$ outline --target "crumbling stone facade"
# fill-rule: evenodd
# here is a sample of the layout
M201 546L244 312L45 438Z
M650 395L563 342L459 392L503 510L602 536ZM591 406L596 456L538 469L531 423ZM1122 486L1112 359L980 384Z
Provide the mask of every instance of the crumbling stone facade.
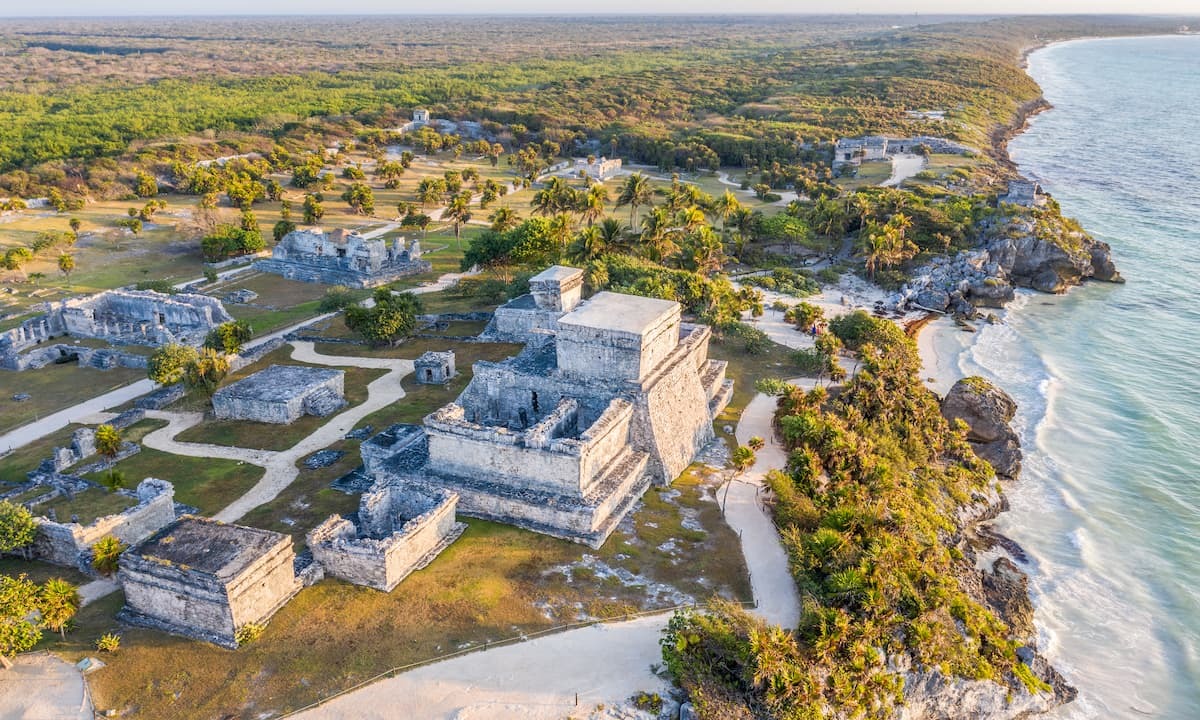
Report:
M455 355L453 351L438 352L434 351L427 351L414 361L414 366L417 383L425 384L444 384L456 375L455 360Z
M372 287L384 284L405 276L430 271L432 266L428 261L422 260L419 240L414 239L406 243L403 238L396 238L390 243L381 238L368 238L355 232L337 229L328 232L318 229L296 230L283 237L273 250L271 258L255 262L256 269L299 281L356 287Z
M33 548L34 557L54 564L76 568L87 573L91 572L91 547L102 538L110 534L128 545L138 543L176 520L173 488L171 482L147 477L136 488L137 504L118 514L101 517L86 526L73 522L58 522L39 517L35 519L38 526ZM53 493L46 498L53 499L59 493Z
M68 299L52 305L45 314L26 320L18 326L0 334L0 367L17 370L45 365L59 355L22 357L23 352L54 337L67 336L102 339L115 344L158 346L173 342L198 346L213 327L232 319L219 300L204 295L186 294L169 295L151 291L111 290L87 297ZM126 364L134 361L113 357L111 364ZM84 349L65 346L69 352L84 353ZM89 361L94 352L88 352Z
M268 368L218 390L213 397L214 412L219 419L247 420L277 424L290 424L306 414L321 417L331 414L346 405L344 397L344 371L300 366L273 365Z
M557 328L558 317L575 309L582 298L583 270L561 266L553 266L530 278L530 293L519 297L497 308L482 335L485 339L504 342L528 342L536 334L553 333Z
M537 289L545 306L573 306L572 312L559 312L552 327L532 331L524 352L503 362L476 362L472 381L456 401L425 417L423 439L408 429L392 428L383 439L362 444L364 464L377 480L425 490L445 489L458 493L460 513L503 522L599 547L652 481L669 485L713 437L711 422L729 400L733 384L725 378L725 363L708 359L709 328L681 323L678 302L601 292L580 306L561 288L580 271L555 267L549 277L558 293Z
M455 511L459 497L453 492L441 490L428 493L394 485L380 485L362 495L356 523L335 514L307 534L307 541L316 562L322 566L325 575L337 577L352 583L388 592L412 572L427 565L463 532L465 525L456 521Z
M230 648L237 648L236 630L249 623L263 624L298 592L302 585L295 575L295 557L290 537L278 533L186 515L121 555L118 574L127 602L118 616L120 620L202 640Z

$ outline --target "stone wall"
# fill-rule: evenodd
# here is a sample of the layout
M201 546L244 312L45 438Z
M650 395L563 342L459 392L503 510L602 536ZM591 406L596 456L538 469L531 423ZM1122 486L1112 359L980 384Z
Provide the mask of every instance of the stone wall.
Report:
M420 242L414 239L406 246L403 238L395 238L391 244L381 238L367 238L357 233L338 229L327 233L319 230L297 230L288 234L275 246L270 259L260 260L254 264L255 269L281 275L287 278L307 282L345 285L351 287L372 287L390 282L401 277L431 271L430 262L421 259Z
M139 483L136 491L138 504L116 515L104 516L85 526L74 523L53 522L44 518L36 518L38 528L32 552L36 558L58 565L78 568L82 571L90 573L91 547L103 537L111 535L129 545L140 542L175 520L173 484L163 480L148 478Z
M344 405L344 371L276 365L223 388L215 393L212 400L215 416L220 419L246 420L276 424L291 424L305 414L323 416ZM317 398L330 400L318 403Z
M360 502L359 527L349 520L335 515L307 534L307 540L316 561L322 565L326 574L357 584L388 592L412 572L425 566L462 533L466 526L456 521L457 494L443 490L430 494L392 485L382 485L363 495Z

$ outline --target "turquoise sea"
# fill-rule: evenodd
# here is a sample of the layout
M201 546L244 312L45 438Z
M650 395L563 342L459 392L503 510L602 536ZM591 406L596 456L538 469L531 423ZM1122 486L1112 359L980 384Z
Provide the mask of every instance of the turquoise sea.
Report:
M1200 35L1080 41L1050 46L1031 55L1028 69L1055 108L1036 117L1009 150L1023 173L1038 180L1094 235L1110 244L1127 285L1090 284L1063 296L1023 294L1005 314L1005 323L971 334L951 333L936 341L943 352L955 352L962 373L986 375L1008 390L1021 405L1017 421L1027 457L1022 479L1009 490L1012 509L1000 517L996 528L1021 544L1031 557L1030 578L1042 648L1080 691L1078 701L1056 713L1059 718L1155 718L1189 720L1200 718Z

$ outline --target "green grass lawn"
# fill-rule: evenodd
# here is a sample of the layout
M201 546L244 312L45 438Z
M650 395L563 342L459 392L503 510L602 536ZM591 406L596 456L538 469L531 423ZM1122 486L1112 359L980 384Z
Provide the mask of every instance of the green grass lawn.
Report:
M49 457L55 447L62 447L70 444L73 431L85 426L73 424L66 427L0 457L0 482L11 484L20 484L26 482L26 474L35 469L43 459Z
M4 433L61 410L146 377L144 370L117 368L109 370L81 367L73 363L58 365L52 364L42 368L16 372L0 369L0 433ZM13 401L12 396L18 393L28 393L31 399L22 402ZM64 342L71 343L71 338L64 338Z
M222 458L197 458L175 455L144 447L141 452L117 463L116 467L125 474L128 486L134 487L144 478L153 477L169 481L175 486L175 499L179 502L197 507L202 515L214 514L242 495L261 479L264 471L256 466ZM98 481L101 477L97 475L89 478Z
M850 191L863 187L879 185L890 178L892 170L892 161L872 161L861 163L856 175L838 178L833 181L845 190Z
M18 557L0 557L0 575L7 575L13 577L25 574L32 581L39 584L53 578L62 578L73 584L79 585L87 582L91 579L75 569L63 567L35 560L25 560Z
M136 499L114 493L102 488L92 487L70 498L60 496L49 502L38 505L32 510L35 514L50 517L53 510L56 521L63 523L72 522L72 516L76 516L79 525L88 525L101 517L118 513L137 504Z

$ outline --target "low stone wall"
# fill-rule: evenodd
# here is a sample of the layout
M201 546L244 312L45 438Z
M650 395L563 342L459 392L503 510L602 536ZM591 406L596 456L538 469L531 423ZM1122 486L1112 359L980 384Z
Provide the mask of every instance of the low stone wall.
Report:
M33 546L34 557L54 564L77 568L86 573L91 573L91 547L103 537L111 535L129 545L140 542L175 520L173 484L163 480L148 478L139 483L136 491L138 504L118 514L101 517L85 527L75 523L53 522L44 518L35 518L39 528Z
M161 387L138 399L134 403L135 407L142 410L160 410L181 399L186 395L186 387L181 383Z
M41 368L74 357L76 365L104 370L120 367L139 369L145 369L148 365L148 357L111 348L94 348L62 343L57 343L13 355L0 355L0 368L15 371L22 371Z
M457 522L455 514L458 498L455 493L441 490L427 494L390 485L384 485L363 495L360 502L359 527L342 516L332 516L306 536L316 562L321 564L326 574L357 584L388 592L412 572L425 566L463 532L465 525Z

